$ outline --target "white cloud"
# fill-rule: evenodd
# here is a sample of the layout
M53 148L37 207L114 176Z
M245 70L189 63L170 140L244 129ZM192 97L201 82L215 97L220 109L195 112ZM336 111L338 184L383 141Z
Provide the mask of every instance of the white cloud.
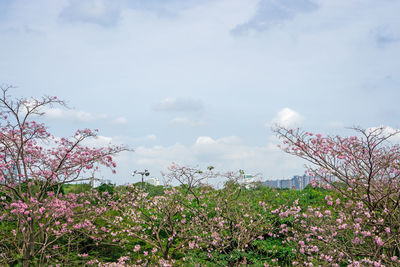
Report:
M199 111L203 109L203 105L201 101L199 100L192 99L188 98L173 98L169 97L156 103L153 105L153 109L157 111L165 111L169 112L171 111L178 112Z
M46 108L44 112L46 113L44 115L48 118L54 119L58 119L62 118L65 114L65 113L66 112L59 108Z
M119 117L113 120L114 125L115 124L122 125L126 125L128 122L128 120L124 117Z
M190 122L188 118L186 117L177 117L173 119L172 119L169 123L173 125L189 124Z
M45 107L40 111L44 112L44 116L47 118L52 119L63 119L67 120L83 122L87 122L99 120L107 118L107 116L103 114L95 115L85 111L81 111L72 109L68 109L54 108Z
M208 136L202 136L198 137L195 143L195 145L200 145L219 144L224 144L231 145L238 144L242 141L241 140L239 137L235 136L229 136L220 138L215 140L212 138Z
M246 33L251 30L259 31L263 31L267 30L271 27L281 24L287 20L293 19L297 14L306 13L314 11L318 9L318 7L314 1L306 0L288 0L284 1L266 0L260 0L258 3L258 7L253 17L248 21L235 27L232 32L236 34L241 34Z
M125 162L120 165L123 170L123 165L141 169L148 168L156 177L159 170L166 171L168 166L173 162L184 165L197 166L204 168L211 165L216 167L220 171L234 171L242 169L249 173L261 173L269 178L287 178L296 174L300 174L303 169L303 162L297 158L288 155L276 148L276 144L267 144L263 146L255 146L244 144L240 138L236 136L229 136L215 139L209 136L199 136L194 143L187 145L178 143L168 146L157 145L148 147L144 146L137 147L129 159L125 159Z
M80 22L97 24L103 26L111 26L116 24L120 18L121 8L119 1L107 0L70 0L69 5L64 8L60 14L61 18L67 21L76 22Z
M385 135L395 134L389 140L393 142L393 143L400 144L400 134L396 134L395 133L400 131L400 129L397 129L390 126L381 126L377 127L371 127L366 130L368 132L372 132L377 130L382 127L384 128L382 133Z
M153 141L157 140L157 136L154 134L149 134L149 135L133 138L132 141L136 143L139 142Z
M294 127L298 126L304 121L304 117L302 116L297 112L291 109L286 107L279 111L276 117L272 120L272 124L275 124L285 127ZM267 124L266 127L269 127L271 124Z
M277 152L282 150L277 146L281 144L281 140L276 136L274 135L272 135L268 137L267 148L271 151Z
M202 126L206 124L204 120L192 120L186 117L177 117L169 121L169 124L174 125L181 125L198 126Z
M210 137L206 136L202 136L198 137L195 143L197 145L204 145L215 144L216 142L215 140Z
M85 139L83 142L84 145L91 147L104 147L113 144L115 144L115 139L114 141L112 137L102 136L100 135L93 138Z
M157 136L153 134L149 134L151 135L147 135L146 138L148 140L149 140L153 141L157 139Z
M331 128L342 129L346 126L345 125L343 122L337 121L331 121L333 122L329 122L327 123L327 127Z

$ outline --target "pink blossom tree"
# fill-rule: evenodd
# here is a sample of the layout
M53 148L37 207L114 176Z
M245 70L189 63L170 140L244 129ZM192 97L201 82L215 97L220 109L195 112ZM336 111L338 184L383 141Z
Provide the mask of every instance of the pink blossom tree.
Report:
M315 176L315 184L329 190L325 206L303 210L296 204L291 207L282 207L278 211L281 217L291 217L295 219L291 227L285 226L288 236L287 241L297 245L300 255L305 255L298 264L307 265L318 262L327 265L336 265L344 262L352 266L398 266L400 253L400 146L391 142L392 137L400 133L399 131L390 131L384 127L368 129L354 128L358 135L349 137L331 136L325 137L298 129L296 130L278 127L274 130L283 141L283 150L288 153L302 158L311 163L308 167L310 174Z
M0 227L0 247L2 252L0 256L0 262L6 263L17 254L21 258L22 266L28 266L34 259L42 263L54 255L57 248L56 241L67 234L71 234L72 230L87 229L95 231L89 216L101 212L77 195L62 195L61 188L63 184L89 180L101 164L114 170L116 165L111 156L127 149L121 146L112 146L95 148L82 145L85 140L96 137L96 132L88 129L76 131L71 138L58 138L50 134L44 124L31 119L43 115L43 108L50 107L54 105L64 105L64 102L55 97L27 98L15 99L8 94L12 87L1 87L0 107L0 221L9 227Z
M262 216L268 207L266 203L260 203L253 206L251 202L242 198L242 188L236 181L240 177L240 173L229 172L220 174L213 171L213 167L205 171L194 168L173 164L165 175L166 180L178 182L181 184L175 187L169 186L164 190L164 195L151 197L136 188L134 188L120 196L119 211L121 215L114 218L115 236L121 240L121 244L126 247L134 247L134 252L144 255L134 264L159 264L163 266L168 263L173 265L177 255L186 255L200 253L205 253L211 261L214 254L220 254L227 255L233 251L244 251L256 240L262 238L263 234L272 232L273 222L269 219ZM216 177L227 181L223 189L217 190L204 183ZM185 260L189 260L190 256L184 256ZM131 241L139 243L132 245ZM237 259L232 259L233 265Z

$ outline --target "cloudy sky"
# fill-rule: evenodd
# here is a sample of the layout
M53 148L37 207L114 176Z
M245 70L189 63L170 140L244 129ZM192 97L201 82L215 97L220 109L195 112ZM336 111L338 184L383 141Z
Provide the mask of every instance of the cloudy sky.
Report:
M303 162L285 154L276 148L278 142L270 129L271 124L279 123L289 127L301 127L314 132L348 135L352 133L344 127L358 125L365 128L386 125L396 128L400 127L399 87L400 83L400 0L138 0L0 0L0 84L15 85L14 95L27 96L55 95L68 102L69 110L55 108L48 111L44 119L56 136L69 136L78 128L98 128L101 136L93 142L99 145L122 142L136 151L118 156L119 169L114 177L105 172L100 175L117 183L133 182L130 171L148 168L156 178L172 162L202 167L214 165L220 170L234 170L243 169L248 173L261 173L264 179L289 178L294 175L304 173Z

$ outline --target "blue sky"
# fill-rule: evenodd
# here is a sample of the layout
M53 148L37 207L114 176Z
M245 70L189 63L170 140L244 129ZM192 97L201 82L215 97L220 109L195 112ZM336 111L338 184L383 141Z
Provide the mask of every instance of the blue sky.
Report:
M112 178L107 171L100 175L119 183L131 182L130 171L148 168L156 178L172 161L201 167L215 165L221 170L244 170L249 173L262 173L263 178L287 178L304 172L304 162L287 155L275 148L278 142L270 130L271 123L277 122L292 127L299 126L310 131L331 134L352 134L344 127L358 125L366 128L383 125L399 128L400 108L398 104L400 79L400 1L390 0L319 0L150 0L146 1L110 0L14 0L2 0L0 6L0 83L16 85L15 95L27 96L55 95L67 101L72 110L51 109L44 119L56 135L65 136L72 134L76 128L99 128L101 137L93 143L101 145L110 142L127 144L136 151L132 153L124 153L118 157L119 170Z

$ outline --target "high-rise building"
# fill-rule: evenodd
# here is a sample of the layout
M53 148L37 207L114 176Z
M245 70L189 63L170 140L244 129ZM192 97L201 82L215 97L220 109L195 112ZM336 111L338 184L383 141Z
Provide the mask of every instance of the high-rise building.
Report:
M298 176L300 175L295 175L290 179L270 180L264 181L263 184L270 187L275 188L294 188L300 190L304 189L310 182L313 178L313 177L306 175Z
M280 180L266 180L268 181L264 181L263 184L263 185L268 186L272 188L279 188L280 186Z
M302 189L301 186L302 182L301 184L301 176L293 176L292 181L292 186L296 189Z
M281 180L281 184L280 188L292 188L292 179L287 179L285 180Z

